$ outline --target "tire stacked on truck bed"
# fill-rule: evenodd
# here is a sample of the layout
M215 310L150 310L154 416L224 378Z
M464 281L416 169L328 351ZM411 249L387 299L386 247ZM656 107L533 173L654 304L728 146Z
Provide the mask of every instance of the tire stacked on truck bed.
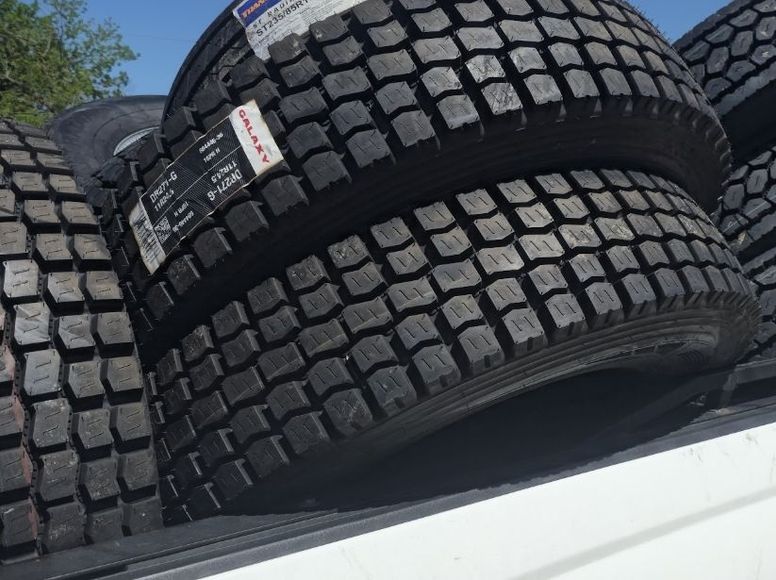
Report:
M140 364L121 290L96 218L54 144L39 129L0 120L0 259L2 263L0 386L0 563L8 563L39 553L54 552L87 543L102 542L162 526L157 471L147 399Z
M683 374L733 364L745 351L758 325L760 309L736 257L704 211L714 210L730 168L731 150L715 111L680 56L638 12L618 0L480 0L452 3L430 0L366 0L255 50L239 22L227 10L206 32L184 64L174 86L161 127L105 165L98 175L105 203L101 217L149 377L166 522L176 523L224 512L275 509L434 430L507 397L561 378L610 367ZM241 119L254 147L273 167L219 199L222 188L192 196L198 182L218 184L223 174L207 164L226 144L256 154L231 138L241 130ZM156 218L172 196L206 216L196 225ZM149 240L169 239L179 240L157 251Z
M642 173L603 170L536 175L450 196L366 228L270 276L239 299L227 303L161 359L152 378L159 397L153 408L158 422L162 491L170 523L209 516L225 510L278 509L284 499L300 492L312 492L339 475L498 400L565 377L612 367L683 374L733 363L748 345L760 311L735 257L697 203L673 183Z
M776 147L771 147L759 155L740 165L734 173L722 201L719 217L719 228L729 240L732 249L737 252L747 274L755 284L763 309L762 322L753 347L747 358L776 358Z
M678 41L676 47L705 91L723 123L738 157L743 161L776 136L776 117L773 106L776 98L776 3L772 0L735 0L697 26Z
M224 11L202 35L182 66L168 97L117 98L79 106L59 116L45 132L0 120L0 520L0 564L219 514L291 509L339 478L489 405L564 378L612 368L673 375L694 374L776 354L776 0L736 0L671 46L641 14L623 0L315 0L267 4L248 0Z
M69 109L58 115L48 126L48 135L59 147L78 184L84 189L88 201L97 211L101 210L104 200L101 188L95 187L96 173L113 159L121 155L136 142L161 124L166 98L161 96L133 96L111 98L83 104Z
M772 0L736 0L703 22L678 41L677 47L715 106L730 137L736 158L734 170L717 212L719 228L729 241L756 287L763 307L763 318L755 343L747 358L771 358L776 356L776 36L776 3Z
M105 221L116 266L124 283L141 349L155 357L172 345L186 325L201 316L215 295L234 299L260 280L262 269L279 268L309 252L312 243L321 247L391 211L524 172L597 167L622 167L651 171L677 182L706 209L713 208L728 170L729 147L711 106L679 57L648 22L623 2L605 0L545 1L483 0L461 3L370 0L313 25L306 34L290 36L271 46L266 61L254 55L243 33L239 43L240 61L231 67L236 45L224 56L206 49L193 59L207 72L182 103L146 141L119 178ZM238 106L255 99L285 161L226 202L185 239L151 276L144 264L127 220L141 193L154 185L172 161ZM225 46L218 26L204 45Z

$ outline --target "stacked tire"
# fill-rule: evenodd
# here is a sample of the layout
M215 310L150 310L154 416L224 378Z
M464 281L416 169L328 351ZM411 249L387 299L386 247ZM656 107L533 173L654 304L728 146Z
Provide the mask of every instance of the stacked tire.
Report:
M759 317L758 306L736 257L704 211L714 210L731 163L730 147L714 110L681 58L647 20L623 2L604 0L480 0L455 4L430 0L367 0L259 48L227 9L195 46L174 84L161 126L101 173L106 204L101 218L148 371L166 520L174 523L225 512L275 509L440 427L507 397L563 377L613 367L681 374L733 364L748 347ZM219 205L158 264L149 264L130 217L143 197L166 181L192 149L206 147L227 116L254 101L283 161Z
M730 137L735 155L735 166L717 215L718 226L743 264L746 272L755 284L763 309L763 317L754 345L745 358L753 360L776 357L776 108L776 1L737 0L700 24L677 43L677 47L715 106Z
M91 199L100 200L100 221L146 372L165 522L172 524L222 513L280 509L432 431L499 401L559 379L610 368L681 375L730 366L746 353L761 321L760 307L738 258L739 238L723 235L706 213L716 209L734 157L716 111L686 63L643 16L621 0L365 0L340 0L282 12L287 32L264 42L227 9L207 30L184 63L167 101L162 124L95 172ZM205 183L223 184L224 173L205 162L236 151L272 160L267 169L206 190L208 198L190 193ZM188 223L148 218L172 199L197 218ZM252 143L221 151L231 130L239 135L241 120ZM751 177L738 170L736 180L759 181L764 160L755 159ZM262 24L262 10L247 3L242 7ZM743 252L748 272L761 276Z
M572 168L619 167L655 171L685 187L707 209L713 209L729 164L728 143L712 109L677 54L640 15L617 2L546 2L534 10L526 2L496 1L461 4L368 1L314 25L305 37L290 36L270 47L267 62L255 56L243 32L240 63L229 69L217 54L205 67L227 77L207 77L189 102L174 112L141 148L118 181L114 207L108 214L117 267L126 285L136 331L145 351L157 356L179 338L177 330L198 314L215 294L234 299L259 281L260 272L251 278L246 269L257 261L269 272L305 255L310 242L294 233L312 230L319 245L347 236L353 229L400 208L524 173ZM169 164L238 105L255 100L283 153L284 163L264 176L203 223L152 276L148 276L127 221L139 194L156 182ZM223 47L220 26L204 44Z
M749 342L759 310L735 259L698 205L677 186L653 175L603 170L541 175L461 193L366 228L280 271L210 317L160 360L155 378L162 487L170 522L210 516L223 510L277 509L289 495L317 489L335 477L501 399L576 374L611 368L648 371L658 366L666 373L691 373L734 362Z
M62 550L90 542L107 541L157 528L162 524L157 471L147 397L133 335L118 280L96 218L54 144L39 129L0 120L0 259L2 263L2 288L0 312L3 329L0 364L0 563L8 563L37 554Z
M104 204L103 182L110 175L111 167L120 166L129 149L144 136L160 125L166 98L159 96L132 96L111 98L83 104L69 109L59 115L50 123L47 132L52 141L56 143L79 185L86 195L86 199L99 214Z

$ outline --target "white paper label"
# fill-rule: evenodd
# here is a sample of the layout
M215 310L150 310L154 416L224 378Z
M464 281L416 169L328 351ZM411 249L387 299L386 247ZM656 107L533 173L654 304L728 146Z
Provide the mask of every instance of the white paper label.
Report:
M254 100L237 108L226 118L184 151L140 197L129 218L129 223L139 247L142 260L152 275L182 240L219 207L260 176L273 168L284 159Z
M310 25L347 10L364 0L248 0L240 2L232 12L245 28L249 42L257 56L262 59L268 59L270 45L293 33L300 34L306 33Z

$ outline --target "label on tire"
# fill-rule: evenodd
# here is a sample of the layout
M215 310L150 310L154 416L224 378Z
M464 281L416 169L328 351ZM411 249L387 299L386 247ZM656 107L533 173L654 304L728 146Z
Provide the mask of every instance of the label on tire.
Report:
M129 223L140 249L141 257L149 272L153 274L182 240L219 207L257 178L283 161L283 156L268 128L254 100L239 107L180 155L142 195L130 214Z
M304 34L311 24L347 10L364 0L246 0L241 2L232 10L235 16L245 28L248 39L256 55L263 60L269 57L269 46L291 34Z

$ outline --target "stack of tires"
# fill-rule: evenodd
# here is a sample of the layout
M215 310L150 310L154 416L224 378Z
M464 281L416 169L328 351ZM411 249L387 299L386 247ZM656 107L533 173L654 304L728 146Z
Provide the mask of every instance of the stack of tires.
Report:
M5 564L38 552L58 551L88 542L107 541L161 527L158 473L146 390L128 312L98 221L56 147L40 129L9 122L0 122L0 260L2 264L2 293L0 297L3 334L0 361L0 558Z
M248 1L224 12L203 35L185 62L161 113L157 101L121 101L129 119L93 152L79 153L84 122L56 122L50 131L78 172L80 191L50 143L28 127L0 125L2 222L5 387L0 385L0 457L19 474L0 478L0 561L56 549L223 513L278 509L450 423L504 399L560 379L612 368L682 376L723 367L773 351L774 251L769 247L776 171L759 116L776 116L768 107L773 24L774 1L737 2L680 42L680 55L643 16L621 0L315 0L272 5ZM711 55L736 38L727 58ZM735 123L733 149L722 125ZM762 315L751 280L759 290L767 316ZM98 217L83 202L85 189Z
M754 284L763 308L763 317L753 346L746 359L776 358L776 1L737 0L693 29L677 43L677 47L718 112L732 143L734 155L734 169L716 216L720 229L743 264L745 271Z

